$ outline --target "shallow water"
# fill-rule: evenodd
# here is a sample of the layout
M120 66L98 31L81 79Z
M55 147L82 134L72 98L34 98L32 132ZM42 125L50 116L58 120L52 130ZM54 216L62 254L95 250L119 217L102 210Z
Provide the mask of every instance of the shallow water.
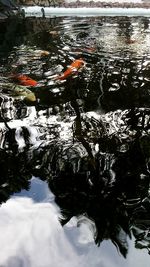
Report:
M150 101L149 92L150 77L149 72L150 52L150 23L149 18L141 17L89 17L33 18L29 17L24 19L14 18L6 20L0 22L0 101L1 105L0 116L0 167L1 171L0 188L1 213L0 233L2 241L0 245L0 266L32 266L37 267L58 266L83 266L88 267L107 266L130 267L134 265L141 267L148 267L150 263L149 251L150 247L150 238L149 229L150 225L149 170L150 145L149 112ZM39 83L34 87L21 87L11 76L17 73L27 75ZM74 61L82 58L84 65L79 69L71 69L71 73L64 79L58 79Z

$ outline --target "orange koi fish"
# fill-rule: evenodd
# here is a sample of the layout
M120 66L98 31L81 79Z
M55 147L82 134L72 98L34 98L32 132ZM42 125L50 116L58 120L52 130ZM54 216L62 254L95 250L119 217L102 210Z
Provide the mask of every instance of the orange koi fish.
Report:
M85 64L84 60L81 58L79 59L78 59L72 62L72 63L63 74L56 77L56 79L63 80L64 80L71 75L72 75L78 72L78 70L82 68Z
M11 77L13 80L21 85L26 86L36 86L38 82L25 75L19 74L15 74L17 75L14 75Z

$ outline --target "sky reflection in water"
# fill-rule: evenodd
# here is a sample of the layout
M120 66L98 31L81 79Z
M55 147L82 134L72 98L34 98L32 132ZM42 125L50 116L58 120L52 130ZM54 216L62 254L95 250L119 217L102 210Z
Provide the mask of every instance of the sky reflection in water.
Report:
M142 266L149 267L149 255L143 250L135 250L134 248L133 239L130 243L128 255L126 260L120 255L118 253L116 249L110 241L103 241L100 247L96 246L93 240L93 236L90 229L90 223L86 224L84 223L77 227L77 221L75 217L62 228L59 222L60 211L53 200L53 195L49 190L47 184L37 178L32 178L30 190L28 192L24 190L19 194L14 195L5 203L0 207L0 234L1 238L0 247L0 266L11 267L18 267L22 266L35 267L46 267L50 266L63 267L74 267L78 266L91 267L113 267L126 266L131 267L135 266L140 267Z

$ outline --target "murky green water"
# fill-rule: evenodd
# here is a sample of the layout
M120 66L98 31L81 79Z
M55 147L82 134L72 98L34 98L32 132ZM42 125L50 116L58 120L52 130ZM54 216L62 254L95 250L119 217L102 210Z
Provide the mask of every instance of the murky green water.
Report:
M90 267L107 266L148 267L150 263L149 251L150 247L150 219L149 212L150 208L149 187L150 128L149 124L150 104L150 23L149 18L141 17L61 17L48 19L40 18L12 19L0 22L0 101L1 105L0 116L0 189L1 213L0 232L2 237L0 247L0 266L29 266L39 267L56 266L81 266ZM38 82L36 86L23 86L13 75L26 75ZM79 59L84 62L84 66L70 67ZM65 71L69 68L69 76Z

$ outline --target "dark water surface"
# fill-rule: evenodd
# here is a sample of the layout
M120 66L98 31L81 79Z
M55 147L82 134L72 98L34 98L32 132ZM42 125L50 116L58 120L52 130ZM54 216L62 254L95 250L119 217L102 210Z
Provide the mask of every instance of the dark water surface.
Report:
M133 266L142 267L150 267L150 135L150 19L145 17L87 17L33 18L29 17L24 19L14 18L0 21L0 155L0 262L0 267L40 267L57 266L74 267L78 266L91 267L129 267ZM15 74L24 74L37 81L37 86L22 86L13 78ZM71 74L64 79L58 79L74 61L82 59L85 65L76 70L71 68Z

